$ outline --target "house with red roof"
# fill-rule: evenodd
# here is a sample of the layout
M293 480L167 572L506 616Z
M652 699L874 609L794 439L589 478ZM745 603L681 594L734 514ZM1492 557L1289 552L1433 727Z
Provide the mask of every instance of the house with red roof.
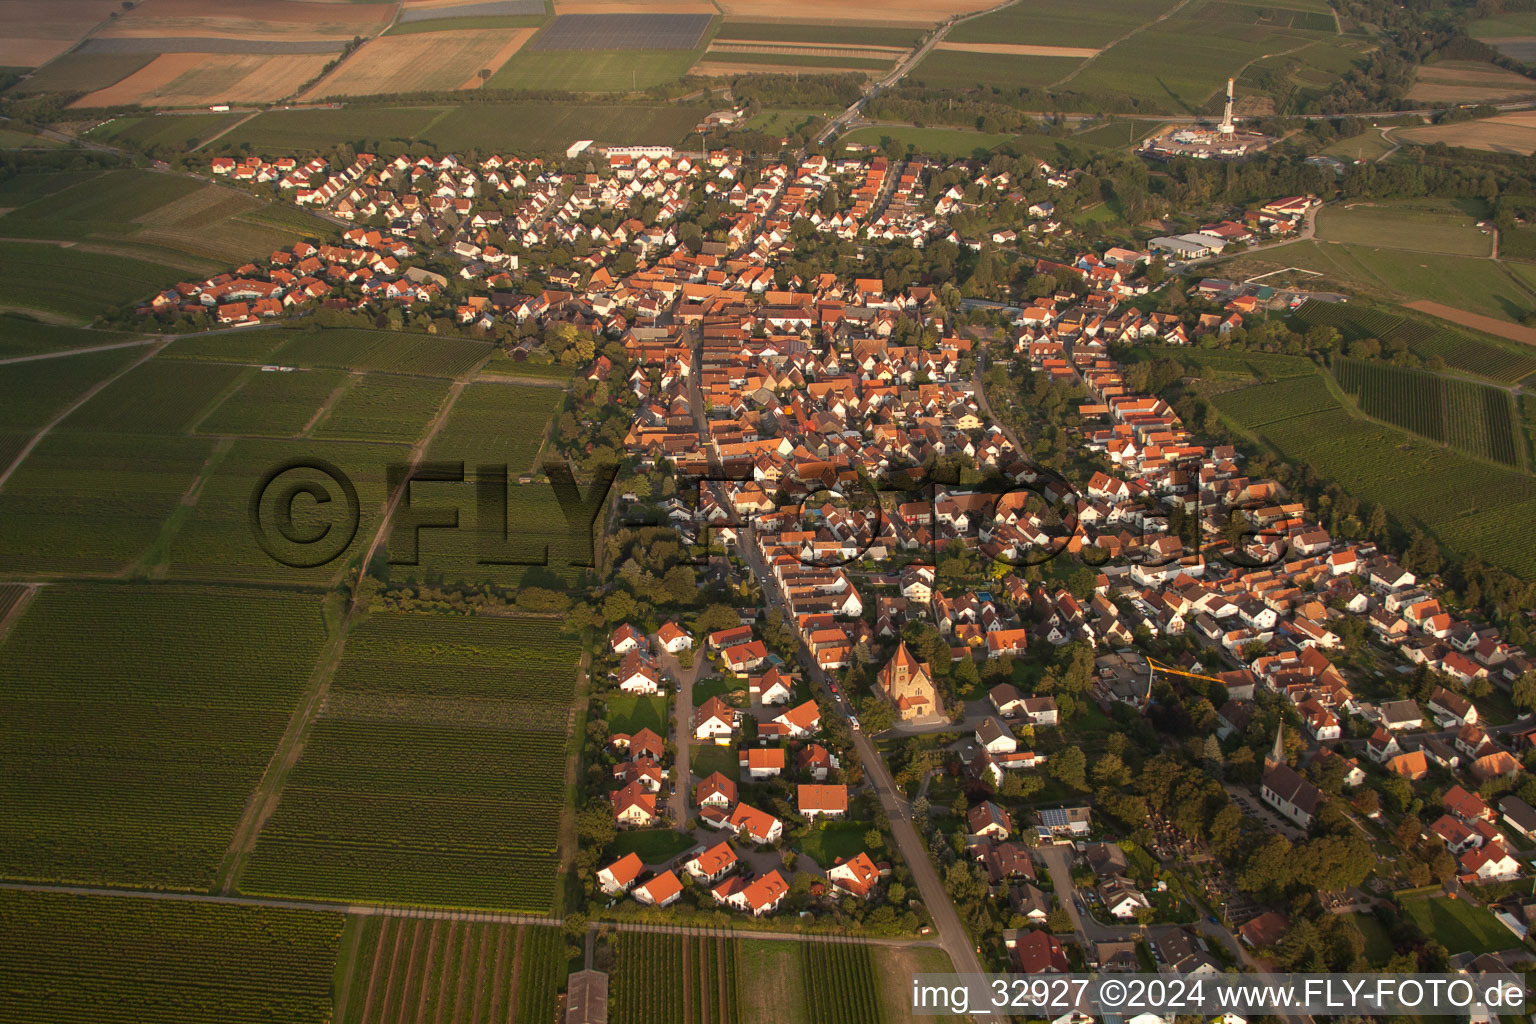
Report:
M684 869L691 876L701 882L712 884L727 875L739 862L739 858L728 842L723 841L718 844L702 852L685 862Z
M782 726L788 736L795 738L807 737L819 731L821 724L821 716L819 708L814 699L805 702L775 717L772 721Z
M1066 973L1070 970L1069 962L1059 941L1047 931L1033 930L1019 937L1012 951L1015 971L1026 974L1043 974Z
M827 872L828 880L835 888L861 898L867 898L879 882L881 876L876 866L865 852L861 852L848 860L839 859Z
M597 882L602 892L609 895L617 895L627 891L634 883L643 869L643 864L637 853L631 852L613 863L597 871Z
M770 871L728 894L724 902L735 909L760 917L777 910L789 893L788 884L777 870Z
M695 804L700 807L714 807L726 810L735 804L738 798L738 790L736 782L716 771L700 782L695 790Z
M782 824L777 817L739 802L724 823L739 837L759 845L769 844L777 841L782 835Z
M622 826L633 827L645 827L653 824L656 819L656 796L637 781L632 781L621 789L612 793L611 797L616 823Z
M748 642L725 648L721 653L722 664L730 671L739 675L745 674L760 667L767 657L767 649L762 641L753 640Z
M675 622L668 621L658 629L657 638L660 646L669 653L676 654L692 648L692 637Z
M786 752L782 747L752 747L738 750L739 769L753 782L781 775L786 765Z
M718 744L727 744L735 733L737 722L737 712L718 697L711 697L695 711L694 738L701 740L712 740Z
M636 900L644 904L660 907L668 906L680 897L683 885L674 872L669 870L656 876L634 890Z
M797 806L800 814L810 820L820 817L838 819L844 817L848 810L848 793L846 785L836 784L812 784L802 783L797 786Z

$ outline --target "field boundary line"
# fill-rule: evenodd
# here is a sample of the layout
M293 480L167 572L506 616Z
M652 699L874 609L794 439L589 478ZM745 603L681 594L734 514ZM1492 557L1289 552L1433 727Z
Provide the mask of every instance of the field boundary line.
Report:
M154 347L132 363L86 390L82 395L36 432L11 463L0 474L0 490L19 466L52 429L101 391L120 378L148 361L170 344L171 338L160 338L158 343L150 342Z

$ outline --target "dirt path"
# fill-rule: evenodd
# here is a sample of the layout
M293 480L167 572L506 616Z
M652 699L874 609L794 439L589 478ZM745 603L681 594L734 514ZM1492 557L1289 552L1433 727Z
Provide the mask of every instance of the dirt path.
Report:
M330 412L341 399L363 376L362 371L352 371L348 378L338 385L330 394L315 413L296 436L305 438L309 437L314 429Z
M1182 9L1189 4L1192 0L1181 0L1176 5L1157 17L1132 29L1120 37L1115 39L1100 49L1098 55L1087 60L1061 79L1047 87L1054 90L1074 78L1083 70L1098 59L1102 54L1109 51L1132 36L1145 30L1165 20Z
M421 973L421 985L414 1016L415 1024L424 1024L428 994L432 991L431 980L442 922L434 920L429 937L426 960Z
M18 621L27 607L35 597L39 589L46 584L25 584L27 590L11 607L0 621L0 642L4 639L16 621Z
M159 337L150 337L136 340L39 353L0 359L0 365L39 361L132 347L166 343L166 339Z
M171 338L161 339L147 352L142 357L88 389L77 399L41 428L20 451L12 462L0 474L0 488L3 488L10 476L40 442L48 435L51 430L81 406L109 385L150 359L170 343Z

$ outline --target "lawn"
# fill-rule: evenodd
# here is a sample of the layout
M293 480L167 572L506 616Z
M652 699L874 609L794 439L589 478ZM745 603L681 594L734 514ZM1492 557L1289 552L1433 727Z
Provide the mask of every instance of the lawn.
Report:
M1319 272L1324 277L1311 280L1311 287L1337 285L1374 297L1395 300L1425 299L1516 323L1536 306L1536 293L1515 279L1503 266L1484 259L1434 253L1420 253L1350 244L1301 241L1270 253L1242 256L1220 263L1221 273L1242 278L1289 266Z
M701 780L716 772L734 781L739 780L739 755L735 746L720 746L713 743L690 745L690 771Z
M1385 928L1371 913L1352 914L1347 918L1361 934L1365 941L1365 955L1374 966L1382 966L1394 953L1394 946Z
M516 54L487 81L486 88L603 93L626 93L639 91L680 79L699 57L696 50L672 51L524 51Z
M746 685L740 677L727 677L722 676L697 680L692 689L694 707L700 706L712 697L719 697L738 706L745 705ZM743 699L738 703L730 700L729 694L739 694Z
M1486 909L1443 896L1405 900L1402 909L1426 934L1450 949L1459 952L1479 953L1492 952L1518 945L1515 937Z
M609 858L616 859L632 852L638 854L642 861L651 865L660 865L698 844L689 834L670 829L645 829L620 832L609 850Z
M846 859L866 850L864 838L870 827L862 822L844 822L817 823L806 838L798 843L799 850L811 857L825 869L830 868L838 858Z
M1317 236L1319 240L1452 255L1484 257L1491 253L1492 237L1476 227L1478 217L1451 204L1420 201L1401 203L1362 203L1324 208L1317 217Z
M647 727L665 738L670 731L667 719L667 698L663 696L635 696L616 693L606 698L609 735L620 733L631 734Z

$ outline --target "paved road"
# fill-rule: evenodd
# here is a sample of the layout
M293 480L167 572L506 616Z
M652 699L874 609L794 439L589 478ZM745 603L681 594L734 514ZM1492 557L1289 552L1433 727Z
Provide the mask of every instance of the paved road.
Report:
M693 706L692 688L705 662L702 653L696 651L692 667L684 670L675 656L663 650L658 640L653 635L652 640L658 653L659 665L664 673L670 672L678 682L675 719L675 754L672 781L675 790L668 800L668 810L674 828L683 829L688 820L692 788L691 763L691 745L693 738Z

